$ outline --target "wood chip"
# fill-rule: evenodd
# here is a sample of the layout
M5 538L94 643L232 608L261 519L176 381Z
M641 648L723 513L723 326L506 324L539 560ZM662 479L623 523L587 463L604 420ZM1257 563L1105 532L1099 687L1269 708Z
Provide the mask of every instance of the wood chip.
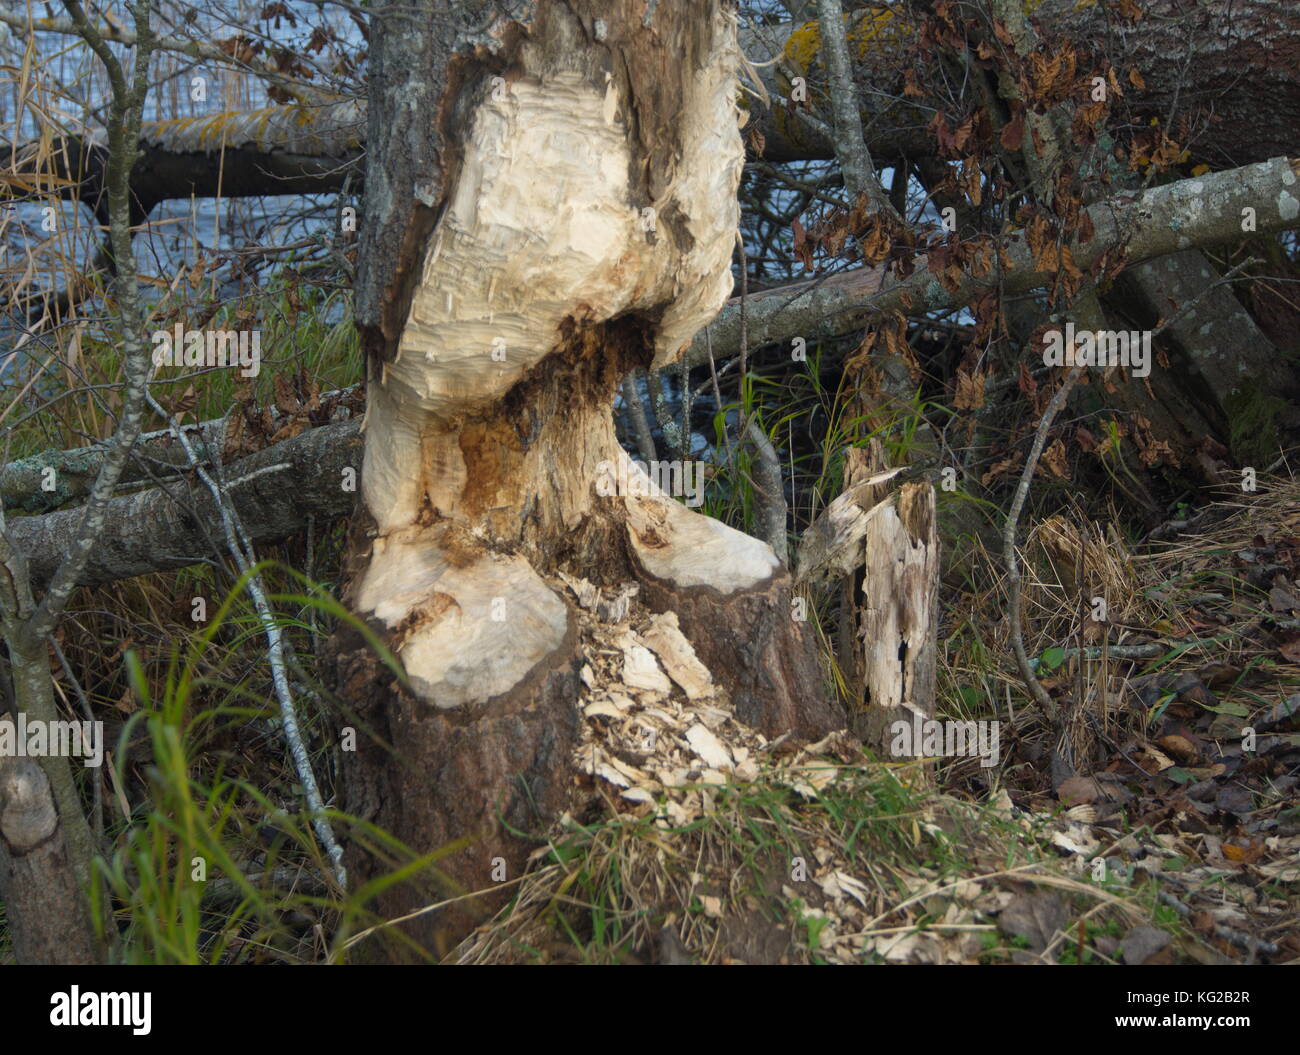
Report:
M621 794L621 798L636 803L652 803L655 801L654 796L646 789L642 787L635 787L624 790Z
M666 694L671 691L671 684L660 668L653 654L642 645L632 645L624 648L623 681L631 688Z
M658 613L652 617L650 628L640 636L659 657L669 677L679 685L688 698L693 701L709 696L715 691L710 673L698 658L692 646L680 630L676 612Z
M631 786L631 781L606 761L597 765L595 771L595 775L599 776L615 786L621 787L625 788Z
M600 699L589 703L584 708L584 714L588 717L604 716L616 719L622 719L623 715L619 708L609 699Z
M584 578L571 576L563 571L558 571L558 575L574 593L580 605L586 610L594 611L600 599L600 591L598 587Z
M686 730L685 737L693 752L709 766L716 769L731 770L734 765L730 752L705 725L697 723Z

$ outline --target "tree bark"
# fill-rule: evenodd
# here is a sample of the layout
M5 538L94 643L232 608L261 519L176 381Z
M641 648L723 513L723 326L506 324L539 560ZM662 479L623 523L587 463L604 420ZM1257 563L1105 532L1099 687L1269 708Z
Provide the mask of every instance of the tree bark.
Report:
M418 855L467 839L438 861L443 889L481 892L480 905L417 917L402 928L426 949L438 949L503 900L502 873L513 876L570 799L587 626L565 594L560 571L615 591L637 583L636 612L676 611L683 632L743 717L765 732L819 735L835 727L809 630L793 616L790 580L769 547L663 496L618 446L610 414L615 390L628 370L670 364L726 302L738 214L736 190L744 158L736 118L736 20L728 4L609 2L537 2L528 22L506 26L489 57L454 61L438 108L444 153L442 198L424 216L396 194L368 192L365 223L406 225L399 255L363 255L369 361L362 512L353 521L345 600L388 642L405 667L402 682L384 672L355 632L341 631L333 645L340 694L374 736L346 762L347 808L394 835ZM413 911L437 896L439 883L425 876L382 894L377 909L388 916ZM393 863L357 844L348 871L364 881ZM382 115L372 114L371 135L388 134Z
M26 964L93 964L102 961L102 951L93 940L94 930L82 884L85 878L76 866L78 855L69 849L69 835L46 773L33 759L0 756L0 887L5 890L9 905L8 923L16 962ZM28 913L21 907L41 905L41 911Z
M1122 73L1136 66L1147 86L1133 95L1139 119L1187 116L1193 132L1192 158L1217 168L1239 166L1290 153L1300 138L1300 9L1290 0L1247 0L1193 4L1180 0L1147 0L1144 19L1129 24L1116 18L1106 4L1045 0L1030 11L1049 43L1104 48L1109 63ZM341 100L266 107L249 113L146 124L134 177L136 207L146 210L163 198L221 193L226 196L336 190L360 171L361 147L372 135L365 101ZM873 87L859 96L867 148L881 165L903 157L915 160L934 155L934 143L928 125L940 100L904 98L901 89L906 49L916 32L907 17L882 7L855 12L859 28L849 35L862 81ZM805 75L815 93L823 88L821 40L814 20L742 29L740 44L758 71L774 106L749 104L749 125L764 138L763 158L775 162L835 158L834 143L789 114L790 77ZM403 114L414 145L424 133L413 115L427 112L437 86L398 76L391 82L395 95L379 104L381 114ZM61 176L86 182L50 188L93 203L99 183L98 148L68 138L62 153L70 162ZM417 55L433 42L421 40L427 21L415 13L434 9L425 1L404 25L407 39L393 46L397 69L412 69L398 57L401 49ZM428 157L423 145L411 158Z
M327 520L346 516L355 505L363 451L358 426L354 421L312 429L224 467L232 501L253 543L275 542L302 533L310 515ZM77 577L78 586L97 585L151 572L186 567L227 553L215 504L205 487L191 487L187 479L177 479L164 486L110 499L105 508L101 538ZM39 516L11 518L8 522L9 537L26 553L33 584L40 588L50 581L81 526L82 508L76 507Z

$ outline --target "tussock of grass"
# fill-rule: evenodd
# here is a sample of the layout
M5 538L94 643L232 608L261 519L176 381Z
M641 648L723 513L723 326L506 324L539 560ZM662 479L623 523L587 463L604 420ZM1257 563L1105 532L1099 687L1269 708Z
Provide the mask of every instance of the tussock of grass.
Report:
M778 765L765 770L757 781L716 787L714 809L687 827L657 825L652 818L602 814L584 822L570 818L545 850L511 906L456 951L458 963L578 962L589 963L686 962L711 963L1004 962L1015 949L998 931L994 916L1022 888L1060 890L1076 921L1125 929L1152 918L1152 909L1129 889L1089 884L1070 874L1066 862L1046 845L1047 822L1018 816L1005 797L981 806L935 792L919 767L874 763L864 757L840 770L840 778L809 800L782 781Z

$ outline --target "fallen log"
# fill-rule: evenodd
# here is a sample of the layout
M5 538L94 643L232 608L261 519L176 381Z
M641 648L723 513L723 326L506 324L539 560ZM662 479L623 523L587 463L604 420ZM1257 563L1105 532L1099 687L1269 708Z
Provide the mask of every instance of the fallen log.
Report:
M304 529L309 515L328 520L346 515L354 505L361 464L360 428L354 421L312 429L226 466L228 493L253 543L268 543L295 536ZM151 572L190 566L225 552L225 541L218 537L220 517L207 490L178 480L169 485L113 499L107 506L101 538L79 580L79 585L96 585ZM41 589L50 579L80 530L84 510L75 508L39 516L9 518L6 529L14 542L28 557L33 585Z
M1087 243L1073 242L1069 245L1075 266L1086 272L1109 250L1120 250L1128 264L1189 249L1236 241L1248 235L1242 226L1249 216L1253 235L1270 235L1300 227L1300 161L1279 157L1258 164L1161 185L1137 194L1120 194L1086 209L1095 233ZM903 280L881 268L856 269L822 280L766 291L748 298L744 321L750 348L802 335L806 341L847 333L885 312L899 311L913 317L968 304L983 292L1000 288L1004 294L1020 294L1049 284L1054 274L1038 270L1022 233L1013 233L998 242L1010 266L993 266L986 275L963 274L955 288L948 288L930 271L925 257L917 257L913 273ZM740 311L728 310L708 327L714 347L739 347L741 324ZM698 337L684 357L692 367L708 362L708 345Z
M1105 40L1110 63L1118 70L1139 69L1145 82L1135 115L1164 117L1173 110L1190 117L1198 134L1190 145L1192 158L1218 167L1253 163L1289 151L1300 138L1300 10L1289 0L1246 0L1230 5L1187 5L1174 0L1146 0L1144 20L1130 24L1117 23L1107 5L1044 0L1031 11L1051 42L1085 48ZM168 197L261 195L336 192L349 177L359 187L366 109L364 100L325 98L310 85L285 85L279 75L252 70L301 96L296 103L146 124L132 183L140 210ZM861 81L874 87L859 98L871 155L886 164L903 156L913 161L934 155L934 142L928 126L943 100L905 97L901 84L915 24L886 7L856 12L857 22L850 34ZM749 102L749 125L763 138L762 158L777 162L835 158L833 146L815 127L794 117L788 101L793 76L804 76L814 97L821 89L820 38L816 22L750 27L741 31L740 42L772 103ZM94 202L103 149L68 137L64 155L87 160L61 171L73 183L50 191ZM0 20L25 30L26 18L0 12ZM37 29L59 31L59 20L36 20ZM230 58L209 45L213 62Z
M1256 233L1271 234L1300 227L1300 162L1278 157L1268 162L1152 188L1138 195L1118 195L1089 209L1096 233L1088 243L1072 245L1074 261L1081 270L1092 266L1106 251L1122 245L1128 263L1241 238L1244 209L1253 211ZM1010 235L1003 244L1012 267L980 276L965 274L955 291L942 285L919 257L914 274L902 281L880 268L866 268L750 296L745 306L749 349L799 336L809 341L850 332L889 310L914 316L965 304L985 290L1000 286L1007 293L1022 293L1047 284L1054 276L1038 271L1021 235ZM308 511L321 516L340 516L352 507L293 452L310 449L312 458L333 470L360 465L351 446L356 434L333 426L303 434L284 455L269 454L244 472L292 457L302 468L298 503L285 503L283 490L268 495L274 504L241 510L256 542L286 537L303 528ZM173 546L152 560L148 529L118 506L86 584L192 564L210 552L191 527L179 535L191 547L186 558ZM11 520L10 528L32 558L34 581L43 582L41 570L53 566L81 515L77 510ZM726 308L682 356L691 367L708 363L710 344L716 359L739 352L741 334L739 298L731 298ZM19 479L33 480L33 466L0 470L0 494L31 504L35 497L30 488L13 492ZM172 499L148 492L117 501L141 503L139 511L155 517ZM109 559L119 544L122 560ZM113 524L125 533L118 544Z

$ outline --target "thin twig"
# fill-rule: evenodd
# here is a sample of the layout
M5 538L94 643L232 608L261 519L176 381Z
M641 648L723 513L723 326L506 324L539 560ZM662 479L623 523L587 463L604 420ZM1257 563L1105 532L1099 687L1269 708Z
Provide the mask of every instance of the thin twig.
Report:
M325 815L325 809L299 725L285 669L284 641L255 567L255 554L235 511L228 504L222 487L203 467L178 422L150 394L146 397L152 408L170 424L194 470L211 494L221 519L228 547L247 583L258 617L268 641L268 655L286 740L297 773L302 784L315 831L332 862L335 877L341 888L346 889L346 872L342 863L343 852Z
M1044 448L1052 423L1084 369L1084 365L1075 365L1047 405L1041 419L1004 527L1004 557L1008 579L1008 594L1010 637L1021 678L1030 694L1047 716L1055 715L1057 709L1033 673L1024 646L1020 615L1021 579L1016 550L1016 538L1018 523L1038 461Z
M758 506L758 519L763 538L770 545L783 566L789 567L789 541L787 531L788 506L785 497L780 460L771 441L755 420L751 420L740 441L748 441L754 450L755 468L751 480Z

